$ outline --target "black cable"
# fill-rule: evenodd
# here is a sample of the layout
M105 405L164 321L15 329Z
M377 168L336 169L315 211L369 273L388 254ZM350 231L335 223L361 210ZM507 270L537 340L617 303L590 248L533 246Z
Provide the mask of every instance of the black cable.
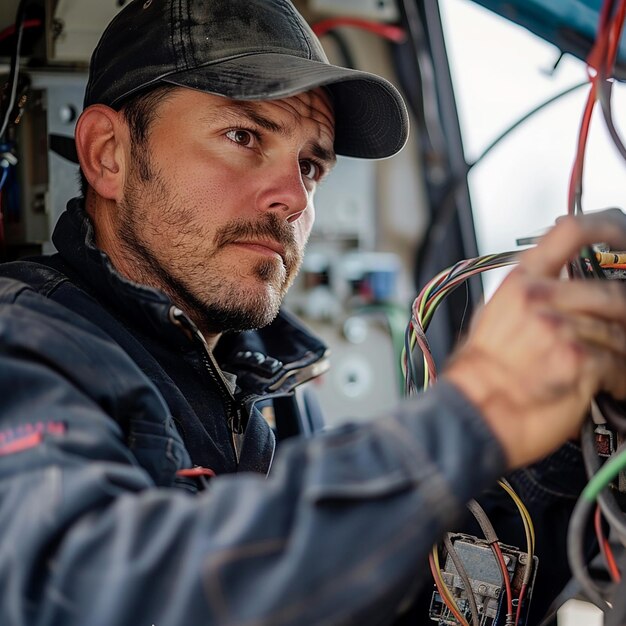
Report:
M404 337L406 359L407 371L407 376L408 378L405 391L407 396L411 395L412 391L417 387L416 381L417 381L414 361L413 361L411 349L411 341L412 331L411 324L408 324L405 333L405 339Z
M626 147L623 143L615 126L612 113L612 91L613 83L609 80L598 80L598 94L600 102L602 114L610 136L615 146L622 157L626 160Z
M507 128L490 143L481 153L478 157L468 164L468 171L481 161L505 138L518 127L540 111L554 102L580 88L589 84L588 80L569 87L544 101L529 111Z
M587 567L584 552L584 536L588 520L596 504L596 500L583 497L579 497L571 515L567 538L567 549L568 559L573 575L577 579L588 599L605 612L609 606L605 597L615 588L615 584L601 585L590 577ZM592 451L592 440L593 426L586 423L583 427L584 436L581 442L583 449L586 468L594 472L600 461L594 460L595 446ZM598 497L604 515L617 535L623 522L620 518L623 514L620 510L615 521L612 516L615 511L612 504L605 509L601 500L608 490L604 488ZM626 444L621 444L612 456L621 454L626 449Z
M558 611L567 601L579 595L581 591L579 583L575 578L571 578L556 598L551 603L544 617L538 626L556 626L556 619Z
M15 104L15 99L17 91L21 45L23 37L26 6L30 0L20 0L16 16L15 28L16 30L16 42L12 56L11 63L10 78L9 76L10 94L0 132L0 142L4 142L4 136L9 124L10 116Z
M468 174L478 164L513 131L530 118L546 107L563 97L590 83L586 81L571 86L552 96L529 111L498 135L481 153L478 157L468 164L464 178L458 178L450 181L444 192L438 208L433 214L433 218L428 224L422 237L422 244L417 253L416 266L421 267L433 246L439 241L455 211L454 197L459 188L465 183Z
M598 587L589 574L586 562L583 545L583 539L588 521L595 505L595 501L579 497L571 515L567 537L567 549L568 559L573 575L579 583L586 598L603 611L607 611L608 605L604 596L606 592Z
M598 408L604 417L608 425L622 434L626 434L626 403L617 400L605 392L600 392L595 398Z
M419 139L424 142L425 166L439 169L446 166L447 143L439 120L434 71L427 43L427 39L415 0L402 0L399 4L401 11L403 24L409 36L406 43L392 46L392 51L396 73L401 86L420 129ZM407 54L407 50L413 52Z

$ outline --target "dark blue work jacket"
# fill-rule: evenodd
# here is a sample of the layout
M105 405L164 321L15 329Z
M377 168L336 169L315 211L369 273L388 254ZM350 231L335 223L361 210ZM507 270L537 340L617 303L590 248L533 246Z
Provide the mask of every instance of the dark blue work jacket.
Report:
M427 556L434 541L463 517L465 503L488 488L504 470L503 452L477 411L457 389L442 378L432 390L371 422L339 428L307 440L296 438L282 447L273 463L274 434L254 406L261 397L289 394L295 385L326 369L325 347L284 312L265 330L222 337L214 356L208 352L192 323L160 292L124 281L94 244L92 228L78 200L71 202L53 234L59 255L0 266L0 623L4 626L196 626L308 626L316 624L388 624L397 618L397 610L425 578ZM546 461L510 477L536 519L538 551L547 555L537 579L545 597L534 605L543 609L568 576L563 556L566 519L581 484L579 454L568 445ZM483 503L495 524L504 521L503 542L524 544L516 508L500 492ZM218 475L201 491L193 472L201 467ZM411 623L428 623L419 602Z
M254 405L258 400L288 393L297 385L327 370L326 347L303 328L301 324L283 310L273 323L261 330L238 333L222 337L215 355L208 351L201 335L189 318L160 291L130 282L115 271L105 254L95 247L93 229L80 200L74 199L61 217L52 237L59 254L0 266L0 274L24 281L41 294L88 319L118 343L160 391L171 411L174 421L195 466L207 468L218 474L240 471L268 472L275 447L273 432Z

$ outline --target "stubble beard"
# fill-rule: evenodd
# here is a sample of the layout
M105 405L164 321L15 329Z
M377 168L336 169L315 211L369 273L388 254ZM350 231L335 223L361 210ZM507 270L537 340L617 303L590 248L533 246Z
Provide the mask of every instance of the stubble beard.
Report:
M291 226L271 212L256 221L231 221L214 232L212 249L206 254L207 235L194 217L194 212L185 207L170 190L160 174L153 172L148 181L138 181L134 176L127 184L124 201L120 204L120 245L134 274L131 280L162 290L192 319L203 333L215 333L256 329L267 325L275 318L286 293L296 276L302 261L302 250L298 247ZM249 289L250 273L244 266L223 267L216 258L225 247L238 240L268 239L279 242L287 251L281 264L275 259L261 259L252 266L252 274L265 288ZM155 235L152 240L163 245L151 244L143 234L148 228ZM151 216L158 216L159 223L150 220L147 206L151 206ZM173 238L168 228L175 229L176 234Z

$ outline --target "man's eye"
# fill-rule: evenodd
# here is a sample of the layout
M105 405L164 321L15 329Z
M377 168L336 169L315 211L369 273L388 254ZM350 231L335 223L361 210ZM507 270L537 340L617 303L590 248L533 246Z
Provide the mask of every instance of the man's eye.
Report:
M247 147L252 147L256 140L256 138L253 133L247 130L241 129L235 129L227 132L225 136L235 143L242 146Z
M299 162L302 175L306 178L314 181L319 179L321 175L321 167L313 161L307 160L303 160Z

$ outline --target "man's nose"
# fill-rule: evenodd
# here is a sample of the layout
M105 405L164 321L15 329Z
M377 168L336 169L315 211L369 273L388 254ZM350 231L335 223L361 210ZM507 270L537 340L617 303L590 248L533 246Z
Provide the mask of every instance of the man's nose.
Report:
M263 189L259 198L259 206L262 210L275 212L277 216L289 222L293 222L301 216L307 208L312 191L308 189L303 178L299 161L272 170L271 174L268 174L263 185Z

